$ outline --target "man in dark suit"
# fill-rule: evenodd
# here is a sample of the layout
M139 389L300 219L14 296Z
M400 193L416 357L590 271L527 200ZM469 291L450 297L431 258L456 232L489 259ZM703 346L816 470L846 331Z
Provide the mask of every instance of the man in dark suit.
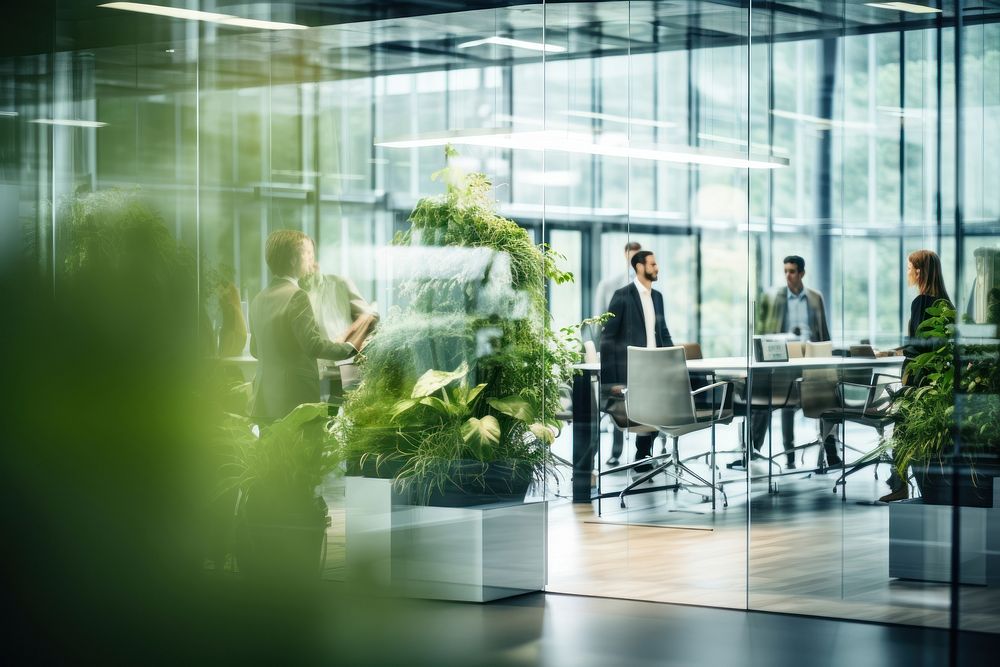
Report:
M255 297L250 307L251 354L260 360L254 381L250 408L252 417L263 423L268 423L285 416L300 404L320 401L321 391L317 358L339 360L352 356L357 350L349 343L331 341L318 329L309 295L299 287L298 280L315 268L313 241L301 231L279 230L268 236L265 248L265 258L273 276L270 285Z
M614 292L608 309L614 316L606 323L601 340L601 377L602 395L606 401L606 411L615 415L620 415L623 401L622 389L627 385L627 348L631 346L652 348L673 346L665 321L663 299L659 291L652 290L652 283L658 279L658 268L655 257L651 251L638 251L631 259L631 264L636 276L634 281ZM636 438L636 460L650 457L655 434L640 434ZM644 464L635 468L636 472L646 472L652 469L652 465Z

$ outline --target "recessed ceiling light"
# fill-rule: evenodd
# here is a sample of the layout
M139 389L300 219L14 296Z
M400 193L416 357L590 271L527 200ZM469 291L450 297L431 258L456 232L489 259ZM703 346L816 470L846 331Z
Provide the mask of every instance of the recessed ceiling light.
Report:
M470 41L459 44L457 48L461 49L490 44L510 47L542 52L557 53L565 52L566 48L558 45L520 40L497 36Z
M131 2L112 2L99 5L99 7L157 15L188 20L205 21L225 25L250 28L273 30L298 29L307 29L308 26L296 24L249 19L227 14L177 8L165 6Z
M885 2L883 3L864 3L868 6L877 8L893 10L903 12L920 14L933 13L941 13L942 9L906 2Z
M165 52L166 53L170 54L175 53L175 49L166 49Z
M64 119L35 119L30 121L30 122L39 124L78 127L93 128L103 127L108 124L104 122L86 120Z

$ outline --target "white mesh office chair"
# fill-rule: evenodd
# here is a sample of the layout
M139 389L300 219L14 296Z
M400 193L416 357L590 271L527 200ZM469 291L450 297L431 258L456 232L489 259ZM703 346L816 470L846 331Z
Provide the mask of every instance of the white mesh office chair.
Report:
M642 463L654 463L653 470L640 476L619 493L620 505L625 508L624 498L634 489L657 474L663 472L674 478L680 486L702 486L712 489L713 506L715 492L720 491L725 507L728 503L723 486L707 480L689 468L679 457L677 442L679 437L687 433L714 427L715 424L731 422L733 417L731 405L727 407L727 396L732 390L732 383L727 381L716 382L692 391L683 347L643 348L629 346L628 351L628 384L625 394L626 412L630 421L667 434L672 442L671 453L645 459ZM709 407L697 408L695 402L696 397L709 398ZM713 479L715 475L714 449L711 466Z

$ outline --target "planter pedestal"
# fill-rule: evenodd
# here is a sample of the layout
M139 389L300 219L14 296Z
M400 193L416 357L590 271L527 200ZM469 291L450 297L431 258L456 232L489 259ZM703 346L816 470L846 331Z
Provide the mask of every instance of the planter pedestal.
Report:
M346 480L346 552L348 575L353 581L364 581L406 596L449 600L483 602L539 590L546 584L547 502L499 503L469 507L438 507L409 505L406 499L393 491L391 480L348 476Z
M946 583L951 581L952 517L953 507L949 505L931 505L916 499L889 503L889 577ZM960 583L976 585L1000 585L1000 484L993 483L994 498L993 507L960 507Z

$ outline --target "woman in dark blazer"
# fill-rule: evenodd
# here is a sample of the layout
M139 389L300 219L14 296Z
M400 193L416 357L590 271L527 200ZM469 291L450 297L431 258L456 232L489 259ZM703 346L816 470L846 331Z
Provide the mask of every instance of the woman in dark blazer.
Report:
M931 250L922 249L913 252L908 257L907 283L918 288L918 294L911 303L907 332L907 342L901 350L906 358L903 366L902 381L904 385L917 386L921 381L921 377L914 377L906 368L914 358L928 349L929 340L917 337L917 331L921 323L929 317L928 310L937 300L944 299L951 305L951 301L943 281L943 273L939 256ZM909 487L894 469L887 483L891 489L890 493L880 498L883 503L909 498Z

